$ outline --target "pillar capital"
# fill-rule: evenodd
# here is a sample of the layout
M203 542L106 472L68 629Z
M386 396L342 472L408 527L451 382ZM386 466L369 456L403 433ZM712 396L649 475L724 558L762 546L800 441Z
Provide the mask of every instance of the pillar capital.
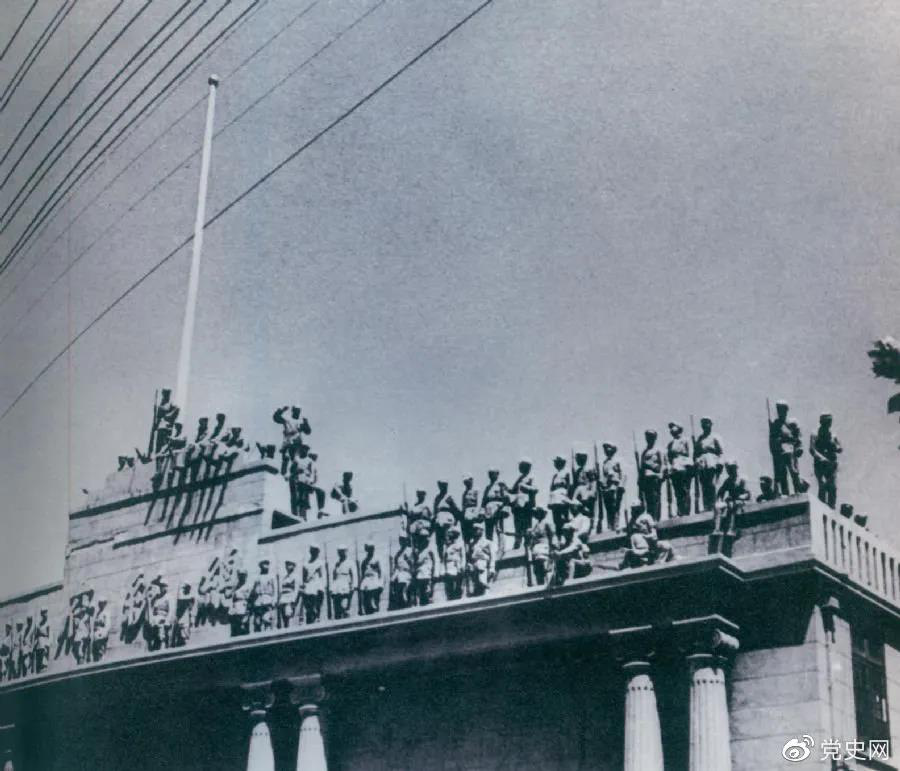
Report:
M298 707L300 721L297 760L297 771L327 771L325 745L319 713L320 707L327 695L322 683L321 674L312 674L287 679L291 687L290 702Z
M243 710L249 713L252 717L261 716L265 716L274 703L275 698L271 682L266 682L243 684L241 686L242 706Z
M287 678L290 686L290 702L297 707L302 714L309 712L316 713L327 698L327 693L322 683L322 678L320 674L313 674Z

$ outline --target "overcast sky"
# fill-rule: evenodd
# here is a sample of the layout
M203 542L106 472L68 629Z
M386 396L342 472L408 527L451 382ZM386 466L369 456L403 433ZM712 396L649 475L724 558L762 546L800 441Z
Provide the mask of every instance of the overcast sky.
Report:
M887 535L896 527L900 428L884 411L891 384L873 379L865 353L873 338L899 332L900 245L900 12L891 2L662 0L495 0L453 35L219 219L206 233L188 416L225 412L254 439L277 441L273 407L298 402L309 417L325 483L353 468L364 511L396 506L405 482L410 491L446 475L455 489L467 470L482 484L486 467L497 463L509 478L521 454L533 457L540 482L548 482L552 455L595 440L615 440L631 463L631 432L707 413L749 477L768 471L765 398L787 398L808 437L820 411L831 410L845 449L838 494L869 513L872 528ZM215 213L479 4L470 0L267 1L110 154L58 217L0 280L0 412L101 310L192 231L198 167L204 105L171 124L201 97L210 71L222 74L210 186L209 213ZM186 248L119 304L47 371L0 423L0 595L45 583L61 576L68 512L115 469L116 457L146 443L154 388L174 384L190 250ZM4 147L113 1L83 0L66 21L66 32L31 71L0 118ZM0 195L3 207L81 107L178 3L166 0L148 11L53 121ZM3 86L58 5L42 0L0 68ZM5 255L52 186L44 186L0 238ZM143 4L127 0L93 50ZM42 109L45 117L91 57L86 57ZM310 10L236 72L231 72L311 3ZM24 9L5 0L3 29L10 30ZM227 125L292 70L298 70L236 121ZM52 280L76 256L78 265L48 292ZM92 127L75 146L83 150L100 131Z

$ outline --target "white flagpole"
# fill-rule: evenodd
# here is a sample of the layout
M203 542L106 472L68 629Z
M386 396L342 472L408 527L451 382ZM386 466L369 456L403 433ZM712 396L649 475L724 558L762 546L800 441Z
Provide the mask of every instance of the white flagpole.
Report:
M197 206L192 249L192 257L181 343L174 403L181 408L181 416L185 415L188 396L188 386L191 357L191 350L196 310L200 271L209 169L210 165L216 92L219 81L214 74L208 78L209 90L205 129L203 142Z

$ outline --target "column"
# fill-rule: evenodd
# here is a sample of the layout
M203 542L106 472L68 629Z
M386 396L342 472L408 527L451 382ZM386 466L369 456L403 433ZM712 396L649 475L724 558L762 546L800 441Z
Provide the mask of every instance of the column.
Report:
M9 724L7 725L0 725L0 765L3 771L14 771L14 755L15 725Z
M699 653L687 656L691 674L690 695L690 724L689 771L731 771L730 736L729 719L722 657L709 653Z
M247 771L275 771L274 755L269 728L266 720L268 711L274 701L274 696L268 684L243 686L244 694L244 702L243 707L249 714L251 722L251 731L247 763Z
M301 771L327 771L327 764L324 741L320 719L320 706L325 697L325 692L321 684L320 675L289 679L292 686L291 699L292 703L298 706L300 721L296 770Z
M623 666L626 682L625 705L625 726L624 771L663 771L663 755L659 717L655 692L650 673L650 664L645 661L630 661Z

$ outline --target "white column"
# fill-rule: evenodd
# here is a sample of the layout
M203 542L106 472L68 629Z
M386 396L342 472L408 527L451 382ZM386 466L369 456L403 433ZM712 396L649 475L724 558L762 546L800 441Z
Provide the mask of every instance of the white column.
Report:
M687 656L691 674L690 695L690 726L689 771L731 771L730 733L724 670L720 658L708 653L701 653Z
M327 771L327 764L324 744L319 717L319 710L317 704L305 704L300 707L300 724L296 771Z
M247 761L247 771L275 771L274 756L269 729L265 719L266 715L266 710L251 710L252 728Z
M663 759L660 723L654 687L650 673L650 664L645 661L632 661L624 665L623 670L626 678L625 715L624 771L663 771Z

